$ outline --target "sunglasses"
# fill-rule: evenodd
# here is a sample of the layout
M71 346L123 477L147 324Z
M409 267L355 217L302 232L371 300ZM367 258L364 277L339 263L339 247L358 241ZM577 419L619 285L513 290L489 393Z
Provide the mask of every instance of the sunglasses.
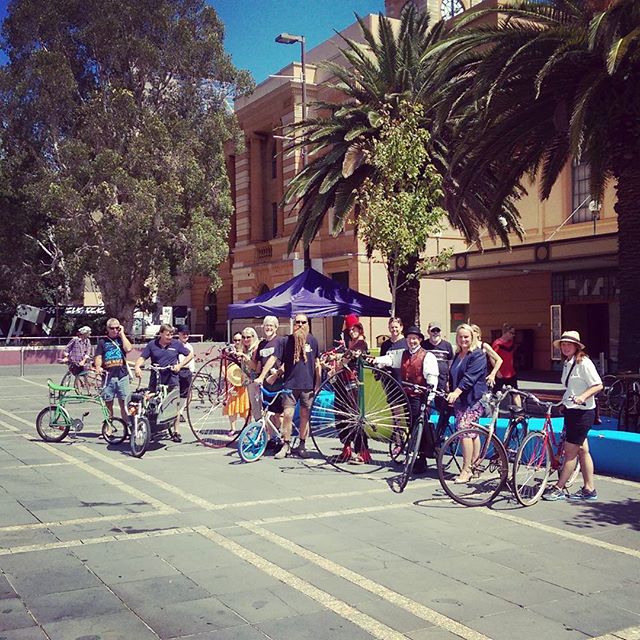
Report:
M233 341L236 342L240 342L241 340L241 338L233 338Z
M440 333L441 331L441 330L437 328L433 328L428 331L431 333Z
M117 331L121 330L121 327L119 326L111 326L107 328L110 330L117 330Z
M294 323L296 325L303 325L307 324L307 320L295 320Z

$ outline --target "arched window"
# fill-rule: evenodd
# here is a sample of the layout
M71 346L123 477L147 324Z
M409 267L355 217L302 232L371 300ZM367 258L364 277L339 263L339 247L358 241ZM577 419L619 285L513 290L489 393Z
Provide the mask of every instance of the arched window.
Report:
M258 295L262 295L270 291L270 289L266 284L262 284L259 288Z

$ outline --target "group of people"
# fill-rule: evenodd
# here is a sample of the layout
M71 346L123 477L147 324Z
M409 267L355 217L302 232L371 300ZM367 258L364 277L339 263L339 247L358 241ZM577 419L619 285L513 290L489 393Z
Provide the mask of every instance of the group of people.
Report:
M112 416L114 400L118 400L122 420L128 421L126 402L130 393L129 371L125 356L134 349L118 318L108 318L106 325L106 336L99 338L95 352L95 358L91 356L90 327L81 327L66 348L64 354L68 361L70 370L76 375L84 369L92 366L98 376L103 378L101 394L110 413ZM145 346L134 367L135 375L139 380L142 376L142 366L147 359L159 367L169 367L158 375L151 375L150 390L155 391L158 383L167 385L170 391L179 386L181 399L187 399L194 367L194 355L193 346L188 342L190 333L189 326L181 325L176 331L171 325L162 324L156 337ZM172 438L177 442L181 441L178 416L174 427Z

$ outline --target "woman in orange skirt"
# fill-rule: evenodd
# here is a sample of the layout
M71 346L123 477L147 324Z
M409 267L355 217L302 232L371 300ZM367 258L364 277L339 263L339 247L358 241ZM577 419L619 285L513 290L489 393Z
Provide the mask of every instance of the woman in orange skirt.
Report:
M250 409L250 402L247 387L244 383L244 376L239 366L235 364L228 364L226 373L229 384L227 395L227 401L223 413L229 417L230 427L228 434L230 437L234 437L237 431L236 426L237 420L239 417L243 426ZM233 344L237 353L242 353L242 334L238 332L233 335Z

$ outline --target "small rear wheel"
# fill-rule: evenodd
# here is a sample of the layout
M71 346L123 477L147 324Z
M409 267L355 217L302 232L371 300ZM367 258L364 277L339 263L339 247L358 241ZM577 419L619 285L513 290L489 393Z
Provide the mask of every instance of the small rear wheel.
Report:
M105 420L102 425L102 436L108 444L117 445L122 443L128 435L128 430L127 423L120 418L115 417L108 420Z
M457 431L445 441L439 453L437 462L439 479L444 490L453 500L465 506L484 506L489 504L497 495L506 483L508 476L508 463L506 453L501 442L494 433L489 437L489 430L479 425L474 425L468 428ZM471 474L468 479L464 479L467 474ZM463 462L467 461L467 470Z
M267 431L262 422L250 422L242 431L238 439L238 449L241 459L245 462L252 462L261 458L266 449L268 438Z
M542 432L531 432L523 440L516 454L513 466L513 490L518 502L524 506L531 506L539 500L547 487L550 471L552 456L551 449Z
M59 405L50 405L39 412L36 418L36 429L41 439L47 442L60 442L68 435L71 425L72 420L65 408Z
M151 435L150 425L148 419L143 416L134 416L131 427L130 440L130 447L131 453L134 457L141 458L144 454L149 446Z

